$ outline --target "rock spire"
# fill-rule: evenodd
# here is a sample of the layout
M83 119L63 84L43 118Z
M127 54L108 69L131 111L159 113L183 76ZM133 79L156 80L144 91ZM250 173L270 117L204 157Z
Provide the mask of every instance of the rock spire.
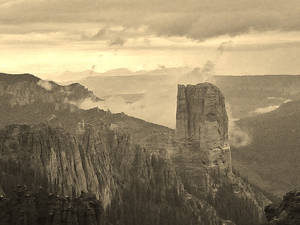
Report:
M218 167L222 169L228 168L231 172L231 155L228 143L228 119L225 107L225 98L219 89L214 85L210 83L202 83L195 85L178 85L176 122L176 137L177 141L185 144L194 152L201 154L202 162L211 167Z

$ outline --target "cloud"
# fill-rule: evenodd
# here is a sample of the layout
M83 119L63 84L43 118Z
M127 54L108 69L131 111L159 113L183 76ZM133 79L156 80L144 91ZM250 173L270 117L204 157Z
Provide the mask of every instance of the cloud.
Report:
M201 67L197 67L193 69L187 68L169 68L160 64L156 70L148 71L140 71L133 73L139 77L144 77L146 81L140 83L136 80L132 82L132 87L136 94L137 88L143 88L143 97L129 104L123 97L116 95L118 93L109 93L113 96L106 98L104 102L95 103L88 99L81 103L78 107L85 109L96 107L106 110L108 109L114 113L119 112L123 112L129 115L143 119L147 121L167 126L175 129L176 120L177 84L197 84L203 82L215 83L215 66L219 59L225 51L225 46L231 44L231 42L222 42L219 47L216 55L211 60L207 60ZM147 85L146 86L147 77L154 76L152 75L161 76L159 80ZM118 75L122 74L122 71L115 71ZM125 70L127 75L130 74L131 71ZM119 87L118 91L120 91L123 87ZM120 82L115 82L115 86ZM125 87L129 88L130 84ZM113 76L112 72L109 76Z
M213 59L209 60L207 60L205 64L201 68L197 67L195 68L190 72L185 75L180 81L182 83L187 83L196 84L202 82L206 82L215 83L215 77L214 79L215 72L215 68L218 63L218 62L224 53L227 47L233 43L230 39L229 41L221 42L222 43L218 46L216 55Z
M114 113L123 112L131 116L143 119L147 121L166 126L172 128L176 128L176 118L177 84L180 83L187 83L194 84L207 81L205 76L201 76L201 71L207 72L207 71L211 72L211 66L207 66L203 65L203 68L195 68L187 73L196 75L192 81L185 71L177 77L175 76L169 76L164 80L157 82L155 87L153 86L149 87L145 86L144 95L136 101L129 103L122 96L118 95L111 96L100 102L94 102L90 99L86 99L81 102L76 104L79 108L86 109L97 107L104 110L109 110ZM226 107L229 119L229 141L231 146L238 148L246 146L251 143L251 137L247 131L239 127L236 123L236 119L231 116L230 105ZM164 70L167 75L170 69L160 65L159 69ZM154 72L153 71L148 73L150 74Z
M97 107L104 110L109 110L113 113L123 112L131 116L143 119L147 121L163 125L174 128L175 124L176 98L176 85L173 86L175 87L162 90L163 89L158 89L154 92L148 92L140 99L132 103L128 103L125 99L120 96L112 96L107 98L103 101L99 102L95 102L90 99L86 99L79 103L73 103L78 107L82 109L88 109L92 108Z
M229 141L231 146L237 148L244 147L250 144L251 143L251 139L250 135L239 127L234 123L233 122L229 128Z
M51 82L44 80L40 80L37 82L37 86L38 85L48 91L51 91L53 87L51 83Z
M217 49L220 53L221 56L224 52L225 50L225 49L227 46L232 44L234 42L231 40L227 41L225 41L221 43Z
M160 36L183 36L197 40L204 40L208 38L225 35L234 36L252 31L268 31L272 30L287 31L300 31L300 16L299 12L300 2L297 0L291 0L287 2L284 0L278 0L275 2L272 0L243 0L226 1L212 0L167 0L163 1L155 0L101 0L97 1L91 0L31 0L30 3L27 1L16 1L0 4L0 20L2 24L22 24L49 23L54 24L59 28L64 23L94 23L101 24L105 26L121 26L127 28L135 28L144 27L153 34Z
M90 98L87 98L80 101L81 102L67 101L71 104L75 105L79 108L86 110L97 107L99 107L99 108L107 110L108 109L102 106L104 105L100 105L99 102L96 102Z
M250 144L251 144L251 137L248 132L240 128L237 124L238 119L232 117L232 113L230 105L227 102L226 104L226 109L228 117L229 125L229 129L228 127L229 132L228 137L229 135L229 140L230 146L237 148L244 147Z
M98 32L89 39L93 40L103 40L106 35L107 35L108 31L109 30L105 27L101 29L100 29ZM86 36L85 38L87 38Z
M300 43L297 36L300 34L293 34L295 35L295 39L288 40L284 41L280 40L279 36L283 37L283 35L279 33L278 34L273 36L278 38L277 41L269 40L269 43L264 41L258 35L256 38L256 42L254 43L238 43L233 46L231 46L227 47L227 50L232 51L263 51L270 50L283 49L294 48L298 48L300 47ZM290 37L286 37L287 39Z
M279 108L281 104L277 104L279 105L272 105L264 107L260 107L253 111L253 113L258 114L262 114L266 113L271 112ZM287 103L293 101L290 99L286 99L279 97L268 97L268 99L273 100L280 100L282 104Z
M195 84L203 82L206 82L215 83L214 74L215 76L215 64L213 61L209 60L207 60L207 62L201 68L199 67L194 68L192 71L186 74L185 74L180 78L179 83L186 84Z
M257 109L253 111L254 113L259 114L267 113L275 110L279 108L280 105L272 105L270 106L257 108Z
M214 63L208 61L201 67L192 69L184 68L168 68L163 65L158 65L158 69L150 71L141 71L134 73L136 76L132 78L132 82L129 84L125 77L124 79L124 83L116 78L110 86L109 91L115 90L113 93L106 93L110 97L104 97L105 101L96 103L88 99L80 103L78 107L85 109L96 107L106 110L109 110L114 113L123 112L131 116L137 117L145 120L151 122L167 126L175 129L176 120L177 84L195 84L203 82L214 82ZM141 96L133 101L127 101L129 100L123 97L133 93L143 93ZM122 71L116 71L116 74L120 75ZM100 96L105 96L105 94L97 94ZM126 74L129 74L126 69ZM114 92L117 90L119 93Z
M120 37L116 37L116 38L109 41L109 46L123 46L125 44L126 40Z

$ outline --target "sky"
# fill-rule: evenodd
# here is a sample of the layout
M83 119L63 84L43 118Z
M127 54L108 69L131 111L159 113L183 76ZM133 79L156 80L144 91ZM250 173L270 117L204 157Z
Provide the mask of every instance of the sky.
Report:
M215 64L214 73L230 75L273 74L300 74L300 0L294 0L189 0L59 0L0 0L0 72L13 73L30 73L50 79L66 71L72 71L77 72L87 70L101 72L118 68L127 68L133 71L146 70L151 70L162 67L181 67L202 68L209 60Z

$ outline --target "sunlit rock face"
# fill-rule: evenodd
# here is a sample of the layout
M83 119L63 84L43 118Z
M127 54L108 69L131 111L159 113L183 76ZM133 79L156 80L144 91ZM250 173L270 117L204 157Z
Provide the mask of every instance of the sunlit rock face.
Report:
M231 158L230 149L228 143L228 119L225 107L225 98L219 89L211 83L202 83L195 85L178 85L177 105L176 124L176 139L179 143L183 143L191 151L201 156L201 162L210 167L217 167L221 169L226 169L231 171Z

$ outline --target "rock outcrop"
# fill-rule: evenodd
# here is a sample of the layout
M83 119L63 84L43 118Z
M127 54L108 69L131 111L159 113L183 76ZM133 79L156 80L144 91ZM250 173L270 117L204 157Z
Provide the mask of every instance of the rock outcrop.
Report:
M93 102L101 101L101 99L95 96L93 93L83 86L77 83L66 86L62 86L55 83L55 82L43 80L30 74L13 75L0 73L0 100L2 104L5 103L12 107L17 106L24 106L29 104L38 103L50 103L55 104L57 109L64 108L69 104L80 105L86 98Z
M225 106L225 100L223 95L217 87L209 83L203 83L196 85L178 85L175 146L171 150L174 163L178 172L181 176L186 189L195 196L206 199L215 207L222 218L231 220L237 224L254 224L265 221L263 212L264 206L270 202L262 195L255 192L251 186L238 176L232 172L231 155L230 148L228 142L228 119ZM236 205L240 211L236 211Z
M176 138L178 142L183 142L190 150L199 154L201 153L202 163L211 167L217 167L220 169L226 169L230 171L232 170L230 149L228 143L228 119L225 107L225 100L223 95L217 87L209 83L202 83L197 85L178 85L177 105L176 124Z
M49 191L71 196L74 195L79 195L81 191L94 193L99 200L100 198L105 208L109 203L115 189L109 158L109 152L115 144L128 146L128 139L124 136L116 135L103 130L97 132L92 129L88 129L79 137L72 136L61 128L52 128L45 125L30 126L24 125L10 125L5 129L0 131L0 147L1 182L6 193L19 183L28 185L32 185L37 188L41 185L47 186Z
M300 191L298 190L288 192L283 198L282 201L279 206L273 205L268 205L265 209L265 211L268 222L266 225L299 225L300 223Z

